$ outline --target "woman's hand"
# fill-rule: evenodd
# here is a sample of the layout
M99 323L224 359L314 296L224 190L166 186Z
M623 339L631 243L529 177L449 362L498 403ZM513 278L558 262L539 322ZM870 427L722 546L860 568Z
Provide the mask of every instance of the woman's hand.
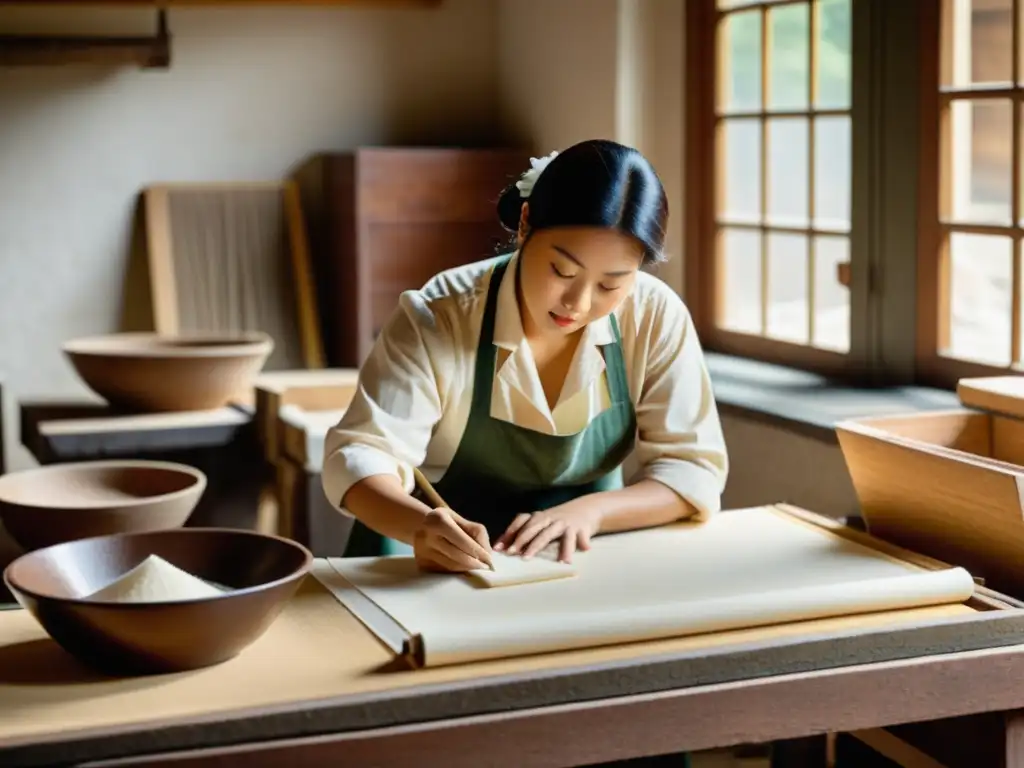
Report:
M413 539L413 550L417 565L425 570L449 572L463 572L480 569L491 569L491 550L486 529L482 524L466 520L449 508L435 508L425 516Z
M595 504L580 503L575 500L544 511L518 515L495 544L494 549L512 554L521 553L524 558L529 558L553 542L559 541L559 561L571 562L572 554L578 549L584 551L589 549L591 538L597 533L600 526L601 516Z

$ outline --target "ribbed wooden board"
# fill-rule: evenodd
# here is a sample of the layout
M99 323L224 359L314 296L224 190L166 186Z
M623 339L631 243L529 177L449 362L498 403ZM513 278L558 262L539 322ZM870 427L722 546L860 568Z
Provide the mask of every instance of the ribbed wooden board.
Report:
M146 189L147 241L156 330L165 333L264 331L272 336L276 345L264 368L270 370L323 367L323 354L311 272L297 188L288 182L238 184L162 185Z

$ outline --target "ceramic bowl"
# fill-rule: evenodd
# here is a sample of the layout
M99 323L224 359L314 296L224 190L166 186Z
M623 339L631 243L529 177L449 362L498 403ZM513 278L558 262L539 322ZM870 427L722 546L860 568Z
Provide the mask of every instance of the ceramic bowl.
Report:
M49 465L0 475L0 520L11 537L24 549L31 550L77 539L121 533L144 532L181 527L185 524L207 486L206 474L193 467L176 463L141 460L106 460Z
M300 544L283 538L242 530L214 528L184 528L156 532L116 535L64 543L23 555L4 570L4 581L19 603L35 617L51 638L82 663L101 673L118 676L169 673L211 666L233 658L262 635L292 597L311 568L312 554ZM139 564L153 554L197 577L230 588L221 595L177 602L147 603L101 602L87 598Z
M65 343L62 349L85 384L114 407L131 411L154 412L210 410L222 407L238 396L250 398L254 380L273 350L273 341L269 335L258 331L234 335L162 335L154 333L126 333L77 339Z

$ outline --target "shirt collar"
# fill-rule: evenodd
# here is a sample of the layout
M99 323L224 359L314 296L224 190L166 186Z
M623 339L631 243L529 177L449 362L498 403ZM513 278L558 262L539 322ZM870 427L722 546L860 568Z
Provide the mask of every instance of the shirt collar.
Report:
M516 294L516 274L519 254L517 250L510 260L503 276L498 292L493 339L495 346L514 352L525 339L520 310ZM584 330L580 345L599 346L613 343L615 338L609 315L588 324Z

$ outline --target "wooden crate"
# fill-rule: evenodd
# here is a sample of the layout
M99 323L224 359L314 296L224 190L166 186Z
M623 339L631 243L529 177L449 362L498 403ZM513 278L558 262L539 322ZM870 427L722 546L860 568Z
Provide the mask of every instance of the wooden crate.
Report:
M993 587L1019 597L1024 592L1024 420L967 408L946 411L853 420L838 423L836 430L869 533L878 537L945 561L962 565Z

